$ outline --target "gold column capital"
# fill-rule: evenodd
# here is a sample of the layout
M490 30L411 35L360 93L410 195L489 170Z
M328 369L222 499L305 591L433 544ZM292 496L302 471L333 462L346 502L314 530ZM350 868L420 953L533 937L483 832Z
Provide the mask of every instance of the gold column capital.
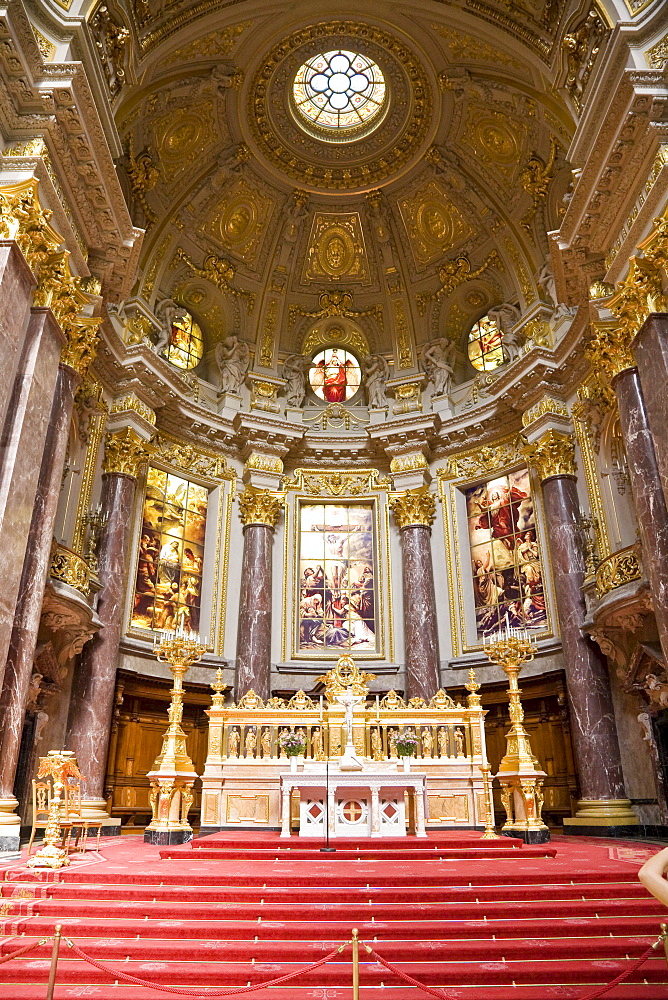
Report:
M539 439L523 448L522 452L530 463L537 471L542 482L549 477L562 475L576 476L575 453L575 442L572 434L567 434L553 430L547 430Z
M145 441L131 427L126 427L119 430L109 432L106 437L103 464L103 472L107 474L123 474L136 479L141 465L147 460L148 454Z
M603 375L608 382L624 371L634 368L636 363L631 348L631 343L639 328L636 324L628 321L613 322L605 321L593 324L593 334L585 349L585 355L590 362L594 371L599 375Z
M410 526L420 525L430 527L434 519L436 507L434 495L430 492L428 485L417 489L391 495L389 500L389 504L395 519L400 530Z
M238 498L240 516L244 526L255 524L264 524L272 528L276 526L283 502L283 498L268 490L247 485L243 493Z
M102 317L88 317L76 316L61 325L68 339L61 351L60 362L71 368L82 378L86 376L92 363L96 356L99 343L98 329L102 321Z

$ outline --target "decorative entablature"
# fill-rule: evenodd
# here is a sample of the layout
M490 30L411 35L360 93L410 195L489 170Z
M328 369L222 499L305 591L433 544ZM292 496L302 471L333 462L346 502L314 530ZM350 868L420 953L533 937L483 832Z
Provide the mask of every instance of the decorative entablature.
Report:
M211 485L216 485L222 481L236 479L236 472L228 467L225 456L196 448L191 444L160 432L154 436L149 448L150 461L160 466L164 466L182 475L192 476L198 480Z
M513 434L490 444L481 446L449 457L446 466L437 469L436 474L439 485L453 479L471 481L477 478L483 478L525 461L523 450L525 442L521 434Z
M390 489L390 481L376 469L318 469L314 470L297 468L291 477L284 479L283 486L285 490L293 490L313 496L333 497L358 496L377 491L386 491Z

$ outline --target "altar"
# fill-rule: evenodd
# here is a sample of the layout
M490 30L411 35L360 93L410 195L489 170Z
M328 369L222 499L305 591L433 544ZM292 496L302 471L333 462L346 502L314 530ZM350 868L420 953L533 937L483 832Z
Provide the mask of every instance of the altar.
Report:
M291 837L291 800L293 791L299 792L299 836L325 838L329 825L329 839L359 837L404 837L409 833L425 838L426 772L405 772L394 769L353 771L341 772L330 768L328 772L322 767L308 772L284 774L281 778L281 837Z

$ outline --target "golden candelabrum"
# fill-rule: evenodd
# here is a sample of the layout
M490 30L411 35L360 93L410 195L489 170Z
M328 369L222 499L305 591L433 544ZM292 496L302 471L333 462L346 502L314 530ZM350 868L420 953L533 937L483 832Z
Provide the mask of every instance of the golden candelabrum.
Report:
M535 646L526 629L519 629L507 626L505 632L484 642L484 651L489 659L503 670L509 681L508 695L511 727L506 737L506 752L499 766L498 778L501 786L502 798L507 817L502 829L502 834L520 837L528 843L543 843L550 839L549 831L541 816L543 800L542 786L546 775L531 749L529 737L523 724L524 716L518 679L523 664L533 659L535 654Z
M189 668L202 658L207 649L208 641L201 642L200 635L182 628L176 631L164 632L155 639L154 652L159 662L167 662L173 677L173 686L170 692L171 700L168 712L169 726L164 735L161 751L148 775L151 785L152 821L146 829L144 838L147 842L162 844L182 843L192 838L192 830L187 818L194 798L192 788L197 775L186 749L186 736L181 725L183 714L183 680Z
M485 831L481 839L499 839L495 827L493 801L490 777L491 766L486 762L486 751L483 755L485 763L478 765L483 777L483 792L485 807ZM481 686L477 681L473 668L469 669L469 681L464 688L469 692L467 699L468 707L475 710L481 710L481 698L478 693ZM484 736L484 727L481 725L481 737Z
M56 869L70 864L66 848L63 844L62 810L66 803L64 796L66 780L70 777L82 779L73 751L53 750L40 759L37 779L51 777L52 791L50 796L48 818L43 844L36 854L27 861L27 866L34 868L51 868Z

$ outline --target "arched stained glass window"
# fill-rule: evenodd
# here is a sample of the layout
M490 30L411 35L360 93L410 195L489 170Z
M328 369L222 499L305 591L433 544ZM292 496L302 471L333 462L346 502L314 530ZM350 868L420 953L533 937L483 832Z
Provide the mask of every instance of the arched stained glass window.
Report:
M473 367L480 371L489 371L494 369L504 362L502 343L502 333L497 324L486 315L473 325L468 336L468 357Z
M187 370L196 367L202 359L204 349L202 332L199 325L187 311L183 318L175 319L172 323L170 341L164 356L172 365Z

